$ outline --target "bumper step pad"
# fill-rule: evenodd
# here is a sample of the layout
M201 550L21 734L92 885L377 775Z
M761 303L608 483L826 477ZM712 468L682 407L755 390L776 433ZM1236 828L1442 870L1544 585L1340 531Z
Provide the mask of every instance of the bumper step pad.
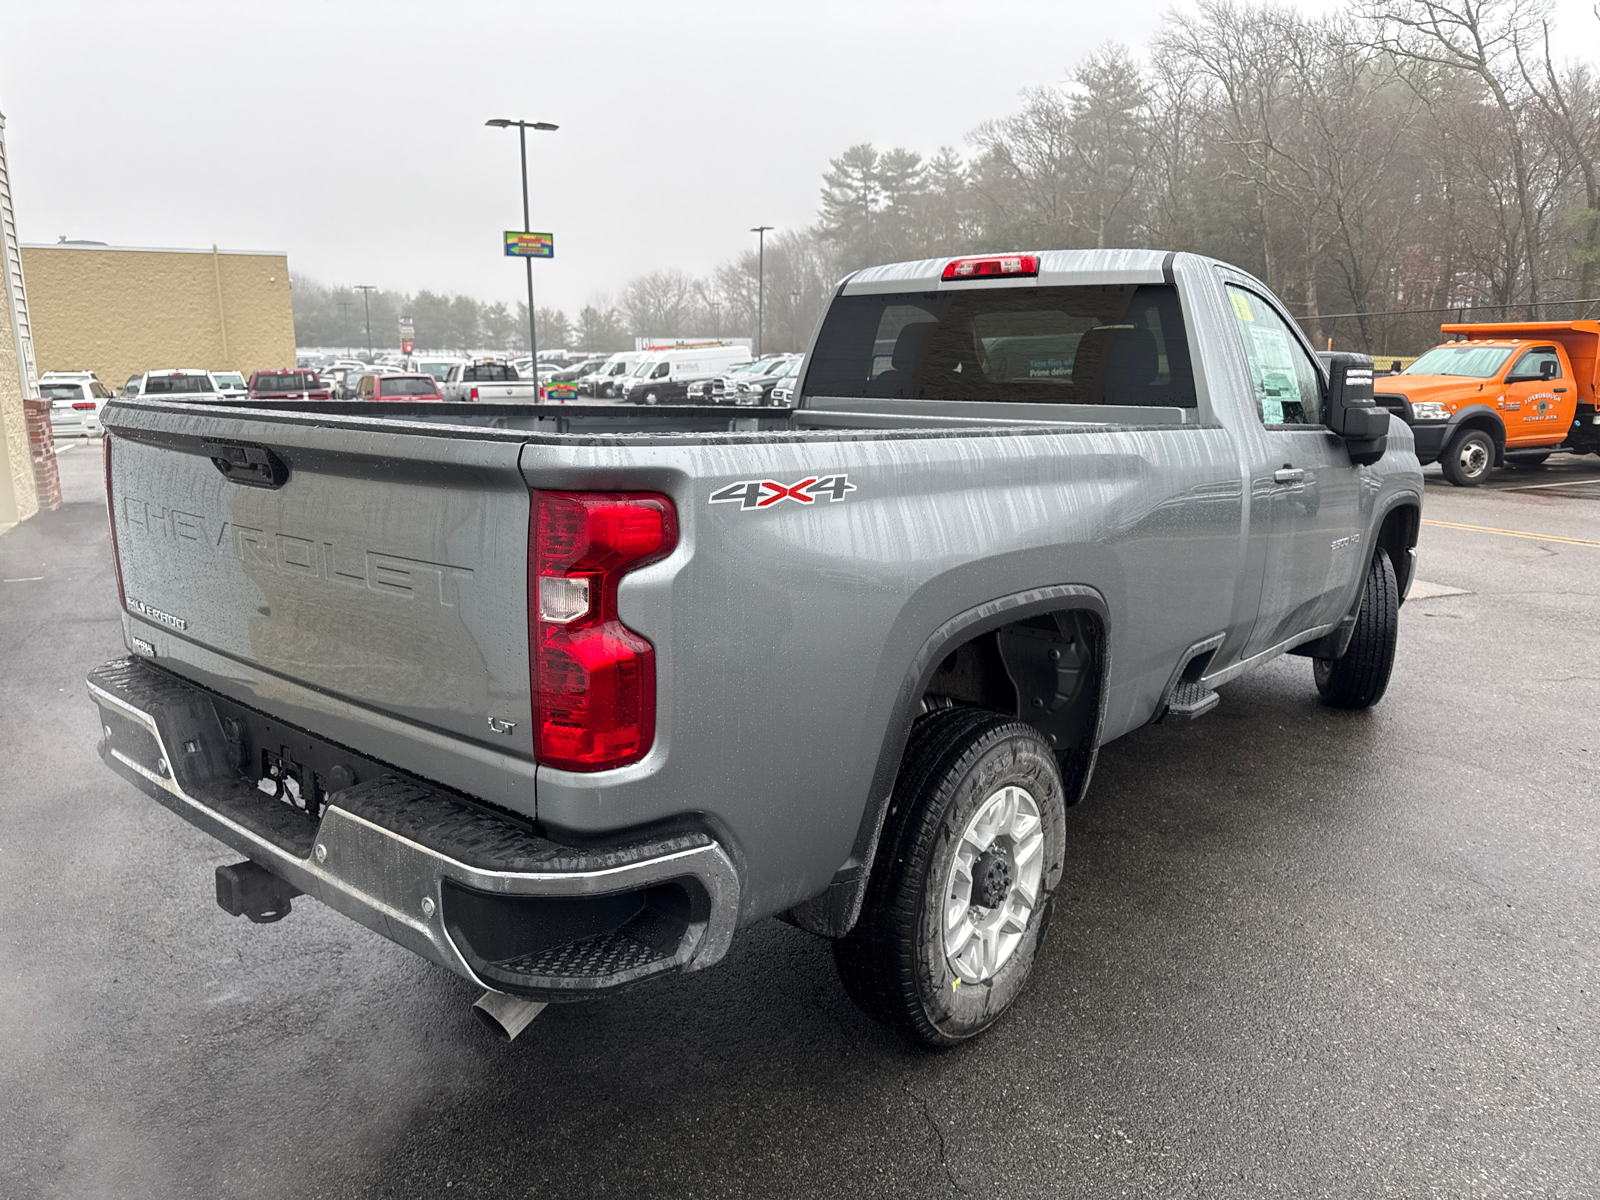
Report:
M1192 720L1207 713L1220 703L1220 694L1198 682L1179 682L1172 690L1167 708L1167 718L1173 720Z
M574 847L543 838L532 823L422 780L387 771L327 795L320 820L266 793L240 771L241 745L227 739L217 705L227 702L141 659L121 659L102 665L88 679L105 731L99 751L109 766L178 815L257 862L288 885L287 895L304 891L420 954L490 988L540 999L579 999L670 971L708 966L724 954L738 916L738 878L729 858L712 837L696 830L610 845Z

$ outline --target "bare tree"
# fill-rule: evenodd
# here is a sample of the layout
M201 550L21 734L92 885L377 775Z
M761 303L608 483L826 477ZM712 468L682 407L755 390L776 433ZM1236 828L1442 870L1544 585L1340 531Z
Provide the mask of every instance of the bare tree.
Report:
M1518 66L1522 51L1549 16L1551 0L1370 0L1367 15L1372 23L1375 43L1395 55L1471 75L1482 84L1503 122L1511 156L1512 175L1532 313L1536 316L1543 291L1540 231L1524 109L1518 90L1521 78Z

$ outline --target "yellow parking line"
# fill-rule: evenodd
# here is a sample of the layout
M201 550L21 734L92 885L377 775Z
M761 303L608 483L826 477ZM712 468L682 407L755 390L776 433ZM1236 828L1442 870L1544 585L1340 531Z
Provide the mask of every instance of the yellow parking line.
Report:
M1550 535L1434 520L1425 519L1420 523L1427 525L1495 534L1506 536L1566 544L1600 547L1600 541L1570 538Z

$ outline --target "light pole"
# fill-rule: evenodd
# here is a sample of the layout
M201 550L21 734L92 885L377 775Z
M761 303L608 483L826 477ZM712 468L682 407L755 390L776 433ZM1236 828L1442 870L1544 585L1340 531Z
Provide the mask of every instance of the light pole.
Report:
M555 131L559 126L546 122L531 122L500 118L486 120L486 126L504 128L515 126L519 131L519 145L521 157L523 207L523 232L529 232L530 219L526 145L526 131L531 128L537 131ZM531 257L525 258L528 314L530 338L530 369L536 382L538 373L537 360L537 345Z
M369 298L371 292L378 289L372 285L356 285L354 290L359 290L363 291L368 354L368 362L371 363L373 358L373 349L370 322L370 305Z
M760 357L762 353L762 338L764 318L764 233L775 228L768 226L758 226L749 230L758 233L758 324L756 344L756 357Z

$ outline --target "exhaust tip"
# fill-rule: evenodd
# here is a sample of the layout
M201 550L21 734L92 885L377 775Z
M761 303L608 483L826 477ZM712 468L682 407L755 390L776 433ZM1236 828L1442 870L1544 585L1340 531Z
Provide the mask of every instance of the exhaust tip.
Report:
M535 1019L547 1004L493 991L487 991L473 1004L473 1014L484 1027L506 1042L514 1040Z

